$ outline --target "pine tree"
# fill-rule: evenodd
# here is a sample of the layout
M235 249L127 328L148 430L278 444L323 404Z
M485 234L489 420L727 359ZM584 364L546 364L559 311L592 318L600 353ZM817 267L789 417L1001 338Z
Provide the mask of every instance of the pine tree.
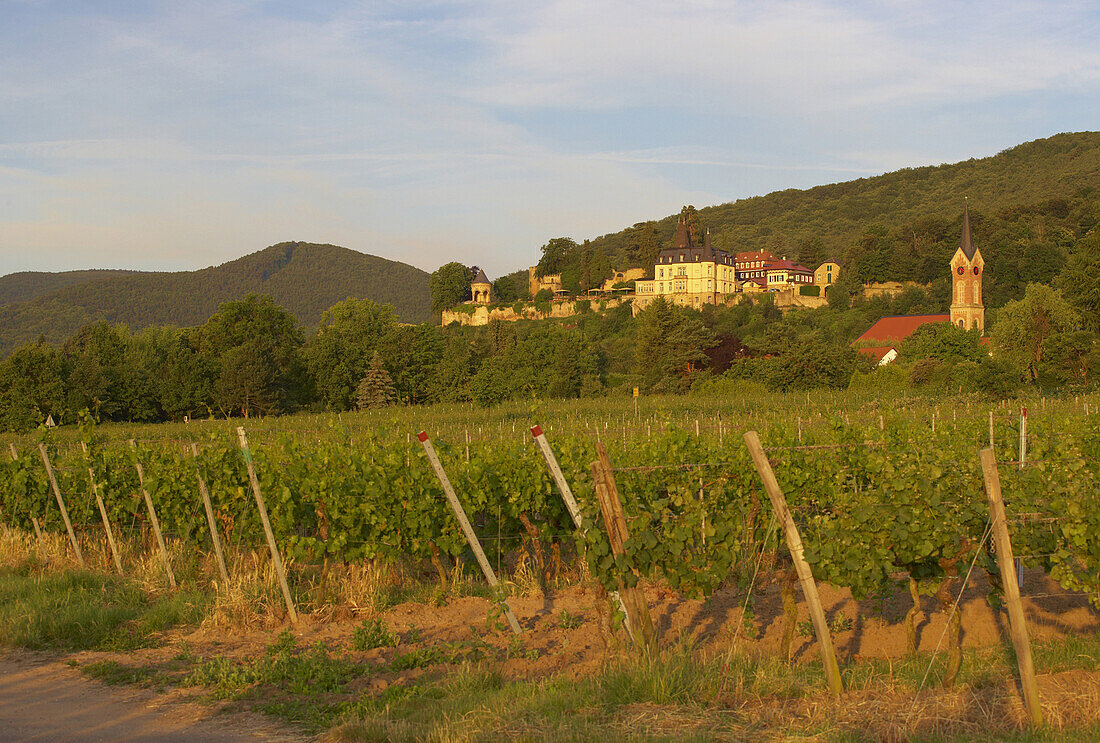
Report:
M360 409L366 409L383 407L393 404L396 396L394 386L390 376L383 366L380 354L376 350L365 375L360 382L357 391L357 401Z

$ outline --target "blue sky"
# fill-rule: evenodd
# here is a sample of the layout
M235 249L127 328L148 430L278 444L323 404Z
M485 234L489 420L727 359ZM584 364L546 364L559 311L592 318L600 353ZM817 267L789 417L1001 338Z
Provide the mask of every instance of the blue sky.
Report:
M484 266L492 276L532 264L546 239L562 235L583 239L676 212L685 202L703 206L781 189L847 180L906 167L986 156L1029 139L1100 127L1100 2L786 2L506 1L370 2L67 2L0 0L0 272L101 267L177 270L212 266L284 240L329 242L432 269L451 259Z

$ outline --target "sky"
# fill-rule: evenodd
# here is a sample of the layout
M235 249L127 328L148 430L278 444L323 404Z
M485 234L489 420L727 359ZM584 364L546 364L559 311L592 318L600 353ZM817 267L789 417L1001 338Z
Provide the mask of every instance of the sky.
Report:
M550 237L589 238L678 212L684 203L701 207L780 190L855 179L902 168L984 157L1033 138L1100 128L1100 2L919 2L543 0L191 2L0 0L0 272L110 268L189 270L225 262L282 241L328 242L432 270L451 260L484 267L491 277L532 265Z

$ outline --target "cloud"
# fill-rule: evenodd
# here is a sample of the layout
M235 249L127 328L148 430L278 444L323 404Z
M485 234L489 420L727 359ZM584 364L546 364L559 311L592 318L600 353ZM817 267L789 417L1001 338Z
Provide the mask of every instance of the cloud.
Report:
M23 4L6 8L0 47L0 269L117 266L179 269L221 262L285 239L327 241L430 268L456 258L501 272L529 264L548 237L584 238L677 211L682 203L702 204L905 166L989 153L1019 141L1014 108L997 108L997 98L1062 91L1093 101L1100 73L1097 14L1072 3L842 3L815 1L677 3L567 0L520 4L504 0L307 4L207 1L134 4L107 11L92 5ZM1027 131L1068 120L1030 98ZM1078 121L1097 109L1095 102L1073 108Z
M909 105L986 97L1097 81L1100 76L1100 48L1095 45L1097 17L1079 4L947 3L891 3L888 10L862 4L805 1L648 3L623 0L595 3L578 0L562 0L534 5L537 9L494 41L496 56L486 68L504 73L470 91L474 98L502 106L562 107L683 106L686 116L701 105L731 110L757 107L803 113L897 103Z

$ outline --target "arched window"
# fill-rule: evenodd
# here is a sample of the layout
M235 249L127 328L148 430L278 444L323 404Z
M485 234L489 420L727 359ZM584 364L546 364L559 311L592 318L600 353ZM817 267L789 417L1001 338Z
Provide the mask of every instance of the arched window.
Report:
M973 287L973 304L979 304L979 288L976 282Z

